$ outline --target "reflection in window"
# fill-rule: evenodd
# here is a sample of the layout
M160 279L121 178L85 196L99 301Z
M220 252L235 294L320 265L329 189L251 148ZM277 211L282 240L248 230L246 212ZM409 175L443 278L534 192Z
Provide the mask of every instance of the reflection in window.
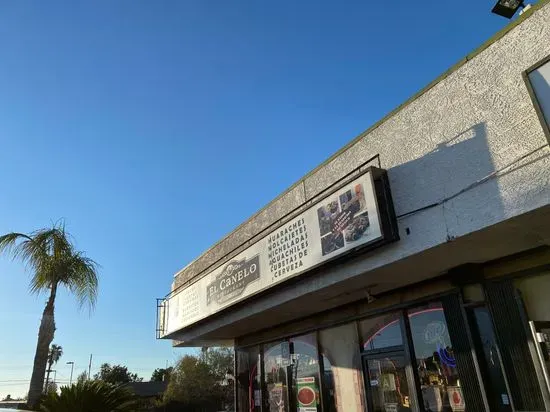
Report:
M368 375L372 399L372 412L385 412L389 410L399 412L410 412L410 394L405 369L405 358L403 352L393 352L374 358L367 359L369 377Z
M390 314L364 320L359 323L363 345L363 350L367 351L386 348L403 345L402 333L399 313L392 313Z
M320 387L318 354L315 333L298 337L264 346L264 375L265 391L267 399L265 404L269 412L313 412L320 411Z
M266 404L268 412L289 412L288 405L287 370L288 359L286 355L287 351L285 349L287 342L279 342L264 346L264 378L266 397Z
M245 412L261 412L261 374L259 359L259 347L254 347L236 350L238 376L237 374L238 393L237 391L239 410Z
M361 360L356 325L351 323L329 329L323 330L319 332L320 349L323 355L324 376L323 391L324 412L359 412L364 410L364 387L361 369Z
M414 309L408 311L413 341L414 349L418 367L418 376L421 384L422 396L421 402L426 410L431 412L456 411L465 410L459 376L448 331L446 319L441 305L437 303Z
M318 353L315 333L294 338L290 340L291 354L291 365L289 369L291 386L291 411L308 412L321 411L319 393L320 389L319 368Z

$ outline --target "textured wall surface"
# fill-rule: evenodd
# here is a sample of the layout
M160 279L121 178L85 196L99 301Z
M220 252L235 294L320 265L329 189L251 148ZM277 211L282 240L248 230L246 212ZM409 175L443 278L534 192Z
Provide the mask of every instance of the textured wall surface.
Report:
M523 72L550 54L550 3L546 3L505 35L474 56L375 127L370 129L342 151L308 175L178 273L175 278L173 288L184 286L218 266L248 246L259 232L273 224L376 154L380 155L381 166L388 170L396 212L398 216L435 203L440 204L425 211L398 218L401 240L366 259L363 269L368 270L384 265L535 209L550 204L550 149L546 147L530 155L532 151L544 145L547 141L522 77ZM407 227L411 235L404 234Z

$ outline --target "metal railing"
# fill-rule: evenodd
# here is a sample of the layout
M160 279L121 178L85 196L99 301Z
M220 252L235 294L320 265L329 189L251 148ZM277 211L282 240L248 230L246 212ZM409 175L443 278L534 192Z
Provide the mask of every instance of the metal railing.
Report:
M166 325L166 319L167 311L166 311L168 300L165 298L157 298L156 319L156 339L161 339L165 335L166 329L165 331Z

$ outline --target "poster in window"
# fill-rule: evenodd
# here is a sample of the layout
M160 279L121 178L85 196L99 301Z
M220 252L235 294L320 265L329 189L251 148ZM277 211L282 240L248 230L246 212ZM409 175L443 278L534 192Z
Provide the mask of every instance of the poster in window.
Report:
M269 412L286 412L286 395L287 391L286 386L281 383L275 383L275 384L268 386L269 398Z
M455 386L448 386L447 391L450 405L453 412L458 411L465 411L465 403L463 398L462 391L461 387Z
M298 412L317 412L318 398L319 398L318 393L316 382L314 377L305 377L296 379L297 388L297 392Z

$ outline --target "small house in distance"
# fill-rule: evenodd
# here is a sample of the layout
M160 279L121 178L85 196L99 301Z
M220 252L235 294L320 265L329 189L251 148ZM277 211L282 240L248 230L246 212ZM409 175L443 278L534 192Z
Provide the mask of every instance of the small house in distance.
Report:
M143 411L154 410L156 401L161 400L163 395L167 388L169 382L160 382L152 381L150 382L130 382L123 385L123 387L130 389L139 399L139 411Z

